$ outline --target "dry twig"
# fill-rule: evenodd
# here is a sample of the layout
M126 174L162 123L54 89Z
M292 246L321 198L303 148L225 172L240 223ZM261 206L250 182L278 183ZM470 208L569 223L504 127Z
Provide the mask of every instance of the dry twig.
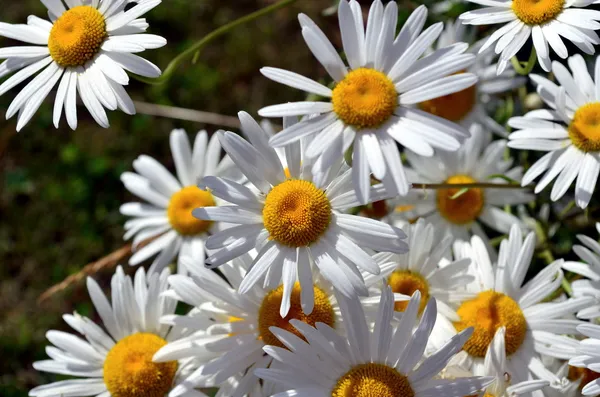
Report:
M134 101L135 106L138 113L148 115L196 122L222 126L236 129L240 127L240 123L237 117L229 116L213 113L189 109L153 104L145 102Z

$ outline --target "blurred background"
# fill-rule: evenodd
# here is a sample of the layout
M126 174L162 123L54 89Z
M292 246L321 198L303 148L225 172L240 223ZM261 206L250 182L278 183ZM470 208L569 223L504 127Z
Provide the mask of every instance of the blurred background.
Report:
M75 311L97 320L82 279L40 302L39 298L48 288L79 272L86 266L123 247L123 218L119 213L119 205L133 199L125 190L119 179L121 173L131 169L132 161L140 154L149 154L173 170L167 134L174 128L184 128L191 134L204 127L210 132L223 127L140 114L134 117L115 112L109 114L111 128L106 130L96 125L83 106L78 107L79 127L76 132L70 131L64 119L58 131L52 124L52 103L54 98L51 94L27 127L20 134L15 134L16 119L0 122L0 353L0 395L4 397L25 396L31 387L54 380L59 377L39 373L32 369L32 362L45 358L45 332L50 329L68 330L61 315ZM194 65L190 60L180 67L168 84L154 86L142 84L132 78L127 90L135 101L179 107L233 116L241 109L255 115L259 108L271 104L302 99L300 91L285 88L262 77L258 69L263 66L281 67L318 79L325 77L325 71L310 54L302 39L296 16L302 11L315 20L339 47L340 41L336 17L324 15L323 11L335 4L334 0L297 1L293 6L241 27L206 47ZM162 49L144 52L145 57L164 69L170 60L215 28L276 1L270 0L164 0L162 4L147 15L150 25L149 32L166 37L169 44ZM39 0L20 0L3 3L1 22L24 24L28 15L44 17L46 9ZM399 25L421 2L400 1ZM0 114L5 111L21 86L0 97ZM113 266L106 266L94 275L105 287L113 271ZM18 44L0 37L0 47ZM462 10L456 7L445 15L458 16ZM371 2L362 0L364 10ZM126 265L126 255L121 262Z

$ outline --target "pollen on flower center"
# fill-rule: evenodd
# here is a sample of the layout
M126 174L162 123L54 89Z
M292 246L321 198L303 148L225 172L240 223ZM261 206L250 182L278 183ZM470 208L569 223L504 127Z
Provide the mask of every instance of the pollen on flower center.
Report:
M438 210L441 216L450 222L459 225L467 224L472 222L481 214L484 204L484 195L482 189L476 188L471 188L467 191L455 197L459 193L461 192L462 188L450 188L446 189L438 189L436 201ZM466 175L454 175L446 180L444 183L449 184L471 184L476 182L476 180Z
M213 222L198 219L192 216L192 211L196 208L214 206L216 205L212 194L195 186L188 186L173 194L170 199L167 211L168 218L171 225L180 235L188 236L201 234L207 231Z
M568 128L569 136L573 144L582 151L587 152L591 152L600 151L600 102L594 102L585 105L577 109L571 122Z
M167 344L165 340L155 334L145 333L137 333L121 339L108 353L104 362L103 373L104 382L112 397L163 397L170 391L178 365L177 361L172 361L160 363L154 363L151 358L160 348Z
M259 309L258 324L260 337L266 345L272 345L282 347L286 347L270 332L269 327L274 326L288 331L295 334L299 337L303 338L299 331L288 322L292 319L296 319L313 326L318 322L324 323L330 326L334 326L335 320L333 308L328 296L325 292L316 286L314 286L314 308L311 314L307 315L302 311L301 302L301 291L300 284L296 283L293 288L290 300L291 305L287 316L283 319L280 315L280 307L283 297L283 285L270 292L264 298Z
M85 65L88 61L92 60L99 51L104 41L108 35L106 29L106 22L103 15L95 8L91 6L76 6L63 13L54 23L49 35L48 46L50 54L55 62L64 67L75 67Z
M392 81L383 73L373 69L359 68L348 73L344 79L335 86L332 97L333 110L345 124L354 126L359 129L366 128L374 128L379 126L389 119L398 105L398 94Z
M429 299L429 286L427 281L421 274L407 270L396 270L388 277L388 283L394 293L400 293L405 295L412 296L414 292L418 290L421 294L421 298L419 310L419 313L422 313ZM395 302L395 310L401 312L405 311L408 306L408 301Z
M555 19L562 11L565 4L565 0L512 0L512 9L516 16L524 23L528 25L541 25Z
M395 369L386 365L377 363L368 363L354 366L351 370L338 379L331 393L331 397L414 397L415 393L413 390L407 377L401 374Z
M480 293L474 298L464 302L457 311L461 321L453 323L458 332L470 327L474 327L473 334L463 347L466 352L475 357L485 357L487 349L492 341L497 330L501 327L505 327L505 347L507 356L515 353L520 347L525 339L527 328L527 322L519 305L509 296L490 290Z
M476 86L474 85L463 90L450 94L419 103L419 108L427 112L454 122L462 121L474 108L476 101ZM466 71L461 71L456 74L463 73Z
M274 240L281 244L292 247L308 246L318 240L328 228L331 218L331 205L325 193L309 181L289 179L276 186L267 194L263 211L263 222L266 229L269 233L269 238Z

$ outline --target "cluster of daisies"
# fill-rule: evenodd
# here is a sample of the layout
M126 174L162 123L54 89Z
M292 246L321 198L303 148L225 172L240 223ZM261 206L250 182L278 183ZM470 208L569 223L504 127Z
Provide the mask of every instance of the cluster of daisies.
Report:
M329 76L323 83L287 70L266 66L259 71L270 80L306 92L308 100L267 106L258 111L261 117L281 119L282 130L240 111L241 131L198 132L192 143L184 130L173 130L169 139L176 175L150 156L141 155L121 178L126 189L143 200L124 204L120 212L127 217L125 239L133 239L134 252L129 265L149 264L130 275L119 266L111 280L109 298L91 277L86 281L89 294L103 327L76 313L62 317L77 334L49 330L48 359L33 363L35 369L68 377L30 390L35 397L200 397L217 388L217 396L392 397L544 397L600 395L600 242L581 234L572 250L579 260L554 259L547 249L548 265L536 273L531 264L544 243L529 218L513 209L532 202L553 181L550 200L563 199L574 182L573 204L585 209L592 198L600 169L600 59L589 66L580 54L569 55L564 39L588 55L599 42L600 14L592 0L468 0L480 5L454 22L427 24L428 8L418 6L398 28L398 3L375 0L367 11L355 0L340 0L338 10L342 49L337 49L308 15L298 15L303 39ZM162 0L41 0L48 10L48 20L30 16L25 24L0 23L0 35L29 44L0 49L0 78L12 74L0 86L1 95L33 76L8 107L7 118L17 115L17 130L24 128L55 86L54 123L58 127L64 111L68 126L76 129L78 97L98 124L109 127L106 109L136 113L127 91L128 72L151 78L161 76L159 68L135 54L167 44L162 37L145 33L149 26L143 16ZM534 84L540 105L501 124L494 114L503 98ZM515 56L525 45L546 74L524 77ZM523 161L533 151L546 152L525 169L513 161L514 148ZM467 25L504 25L475 31ZM567 63L551 61L550 49ZM534 190L526 188L540 176Z

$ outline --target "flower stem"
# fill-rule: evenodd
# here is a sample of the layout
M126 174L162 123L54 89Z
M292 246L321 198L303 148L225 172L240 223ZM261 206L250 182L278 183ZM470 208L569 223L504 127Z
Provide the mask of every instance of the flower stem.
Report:
M237 27L272 13L278 10L287 7L298 0L281 0L281 1L244 16L218 28L207 35L177 56L169 63L160 77L152 79L141 76L133 75L136 80L149 84L157 85L166 83L171 77L179 66L187 59L192 57L197 58L201 50L208 44L215 39L228 33Z
M526 76L532 71L537 62L537 53L534 45L532 47L528 61L525 63L518 60L516 56L511 58L511 62L516 72L521 75Z

